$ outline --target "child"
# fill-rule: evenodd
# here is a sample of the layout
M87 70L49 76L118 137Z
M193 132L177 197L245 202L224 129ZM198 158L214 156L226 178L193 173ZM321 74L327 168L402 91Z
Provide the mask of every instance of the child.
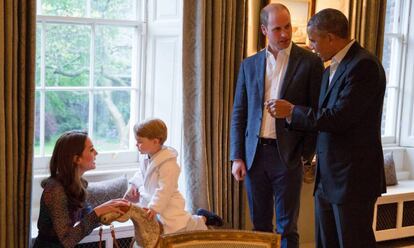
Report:
M42 181L43 192L41 198L39 218L37 224L39 232L33 247L73 247L96 227L100 226L99 217L104 214L115 211L123 214L123 210L117 210L122 207L128 207L130 203L128 201L121 199L109 201L92 209L85 203L87 182L82 176L86 171L95 169L95 156L98 154L86 132L76 131L69 131L60 136L55 145L50 162L50 176Z
M148 158L143 161L140 168L144 179L140 180L138 171L130 181L131 186L124 197L132 202L139 202L142 207L147 208L149 218L153 218L157 214L164 227L164 233L171 233L180 231L201 230L206 230L208 225L214 225L219 226L223 225L223 221L219 216L204 209L197 210L197 215L192 215L185 210L185 201L178 189L178 180L180 172L180 168L177 162L177 153L175 149L163 145L167 137L167 128L164 122L159 119L150 119L134 126L134 131L138 149L141 154L147 154Z

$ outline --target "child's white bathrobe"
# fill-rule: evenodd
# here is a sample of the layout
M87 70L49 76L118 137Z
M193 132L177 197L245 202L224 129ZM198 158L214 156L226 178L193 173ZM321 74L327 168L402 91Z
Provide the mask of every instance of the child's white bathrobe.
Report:
M164 233L170 233L175 232L183 228L185 228L192 215L185 210L185 201L178 189L178 180L180 173L180 168L177 162L177 152L173 148L164 146L160 151L155 154L149 159L145 159L141 165L141 170L144 177L143 185L130 181L139 187L140 197L140 204L141 206L150 208L159 213L159 218L164 227Z

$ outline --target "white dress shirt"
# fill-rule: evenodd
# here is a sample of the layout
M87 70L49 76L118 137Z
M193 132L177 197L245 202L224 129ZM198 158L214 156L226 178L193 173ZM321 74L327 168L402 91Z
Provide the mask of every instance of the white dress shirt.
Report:
M267 48L266 51L266 63L264 97L264 102L270 99L275 99L279 98L280 90L281 86L283 82L290 55L292 44L291 42L288 48L279 51L276 58L273 55ZM276 139L276 134L275 119L264 108L261 126L260 137Z
M330 84L334 76L338 66L345 56L349 50L352 45L354 44L355 40L350 41L345 47L332 57L331 61L330 68L329 85Z

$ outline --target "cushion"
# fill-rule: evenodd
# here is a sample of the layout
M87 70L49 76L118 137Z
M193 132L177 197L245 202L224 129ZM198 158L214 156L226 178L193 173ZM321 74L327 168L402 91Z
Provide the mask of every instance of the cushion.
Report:
M88 183L87 191L88 193L86 200L87 203L93 208L109 200L118 198L122 198L127 190L128 184L128 180L125 174L124 176L119 177L112 179L96 182L92 182Z
M395 164L393 158L393 154L392 152L390 153L384 154L384 166L386 185L389 186L395 185L398 183L396 173Z

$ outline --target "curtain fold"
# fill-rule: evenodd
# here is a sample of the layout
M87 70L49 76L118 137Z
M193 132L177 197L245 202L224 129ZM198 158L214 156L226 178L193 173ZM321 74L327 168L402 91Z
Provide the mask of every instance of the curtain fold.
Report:
M258 39L256 46L258 51L262 50L266 45L266 38L263 34L260 27L260 10L268 4L270 3L270 0L255 0L260 2L256 3L258 2L252 2L252 6L254 6L258 7L258 11L253 13L252 14L251 18L253 18L258 21L257 35Z
M350 6L349 10L350 16L349 20L351 33L351 37L357 40L361 45L372 53L376 55L381 61L382 57L382 53L384 38L385 13L386 11L386 0L366 0L358 1L352 0L354 1L350 1Z
M215 0L184 0L183 29L183 108L184 142L183 167L187 182L187 202L192 210L201 207L207 208L216 212L233 228L242 228L245 205L243 195L242 185L234 181L231 174L231 165L229 159L229 129L235 82L239 65L244 56L245 44L247 0L231 0L227 1Z
M36 0L0 0L0 18L1 22L0 29L0 101L0 248L17 247L28 247L29 243L31 221L30 220L32 172L33 141L34 127L34 98L35 86L34 82L35 62L35 38Z
M248 0L247 13L247 25L245 45L245 55L250 56L254 54L262 49L266 47L266 38L263 34L260 27L260 12L263 7L269 4L269 0Z

